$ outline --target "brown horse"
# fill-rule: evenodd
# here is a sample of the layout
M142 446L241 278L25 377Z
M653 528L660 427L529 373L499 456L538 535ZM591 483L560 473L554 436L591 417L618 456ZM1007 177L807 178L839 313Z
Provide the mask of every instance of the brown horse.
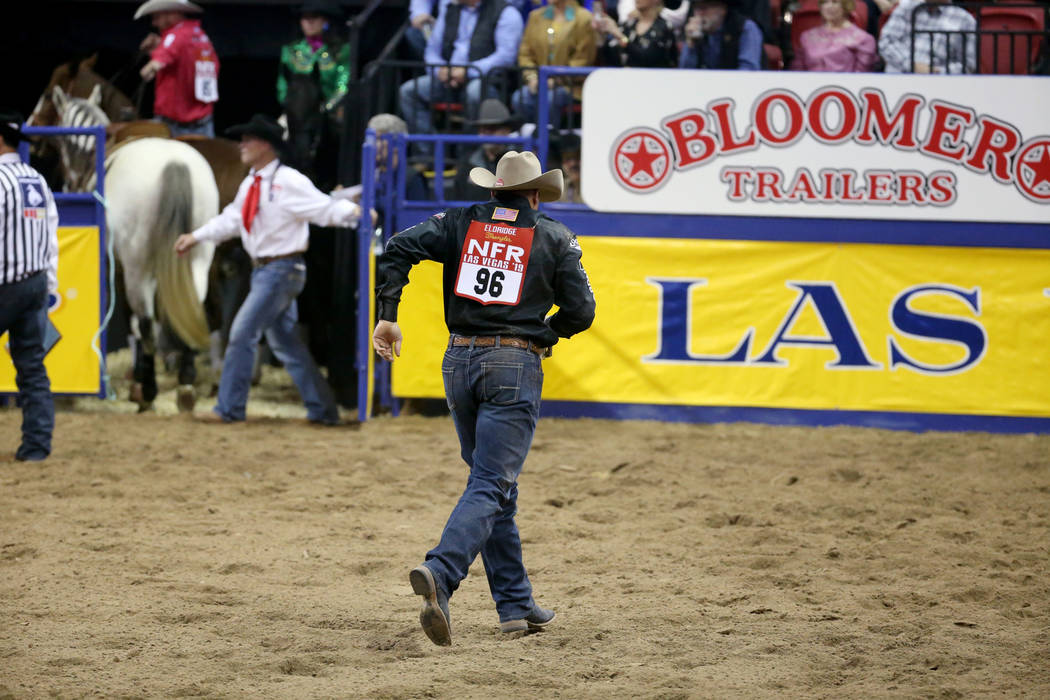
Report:
M171 137L165 125L155 122L139 121L135 106L127 96L110 82L94 71L97 54L80 61L62 64L55 68L48 85L26 123L35 126L52 126L58 124L58 113L53 100L53 89L57 84L69 97L88 98L97 85L101 92L100 107L113 124L109 130L113 143L137 136ZM211 139L189 136L180 138L204 156L214 173L220 196L220 207L224 207L235 198L236 191L249 169L240 160L239 150L236 142L222 138Z
M87 98L98 90L98 104L112 123L107 127L109 147L133 139L147 137L171 138L167 126L158 122L138 120L134 104L125 94L93 70L98 56L93 56L81 61L62 64L54 70L50 82L27 122L35 126L53 126L58 124L59 114L54 101L54 87L58 86L71 97ZM209 326L219 331L210 353L213 367L221 365L221 353L227 339L233 316L247 292L247 280L252 266L237 241L230 241L218 246L208 277L208 298L205 303ZM220 210L232 201L249 169L241 161L237 142L228 139L187 136L178 139L201 154L210 166L218 189ZM155 382L148 382L145 387L137 380L132 389L132 399L143 408L149 405L156 393ZM45 150L52 146L41 138L38 148ZM46 154L38 151L37 156L47 158Z

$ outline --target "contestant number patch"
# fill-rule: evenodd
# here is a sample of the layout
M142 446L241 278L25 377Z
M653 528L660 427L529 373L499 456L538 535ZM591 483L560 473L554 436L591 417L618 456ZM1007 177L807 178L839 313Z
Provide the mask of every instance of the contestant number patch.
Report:
M204 60L198 59L195 63L195 69L194 92L196 98L199 102L209 103L217 101L218 97L217 78L217 65L214 61L205 59Z
M493 304L516 305L520 300L523 279L527 267L534 234L534 228L520 228L502 224L473 221L470 225L463 246L455 288L456 295L474 300L486 305Z

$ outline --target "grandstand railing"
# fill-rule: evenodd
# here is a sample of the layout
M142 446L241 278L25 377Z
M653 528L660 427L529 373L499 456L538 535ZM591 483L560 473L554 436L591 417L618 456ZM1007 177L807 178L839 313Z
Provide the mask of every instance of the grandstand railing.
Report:
M950 57L954 48L961 50L961 74L1025 74L1050 71L1050 5L1027 2L954 2L950 6L968 10L976 19L976 30L916 30L916 21L921 13L945 8L944 3L927 2L915 6L909 19L911 32L909 55L911 73L915 68L916 50L926 47L930 55L930 72L953 73ZM934 51L938 39L943 39L945 52ZM1016 25L1008 28L1007 23Z

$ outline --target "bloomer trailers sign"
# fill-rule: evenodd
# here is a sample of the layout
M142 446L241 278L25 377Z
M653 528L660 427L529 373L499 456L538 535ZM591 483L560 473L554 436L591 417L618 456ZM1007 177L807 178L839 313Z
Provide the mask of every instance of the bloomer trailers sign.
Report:
M809 73L777 74L774 88L768 72L597 70L587 78L584 89L582 180L584 201L596 211L792 217L978 221L1046 223L1050 216L1050 82L1040 78L992 76L909 76ZM631 95L647 95L644 100L627 99Z

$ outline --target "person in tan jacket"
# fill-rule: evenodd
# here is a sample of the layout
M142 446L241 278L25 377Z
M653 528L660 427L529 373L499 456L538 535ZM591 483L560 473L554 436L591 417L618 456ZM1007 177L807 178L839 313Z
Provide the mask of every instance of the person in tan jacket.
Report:
M597 36L591 25L593 14L574 0L552 0L548 5L535 9L530 13L519 48L518 64L523 70L523 86L512 95L512 107L524 121L537 122L538 72L526 69L546 65L581 67L594 65L597 53ZM580 96L582 80L561 80L550 86L550 121L557 125L565 108ZM566 84L574 85L571 89Z

